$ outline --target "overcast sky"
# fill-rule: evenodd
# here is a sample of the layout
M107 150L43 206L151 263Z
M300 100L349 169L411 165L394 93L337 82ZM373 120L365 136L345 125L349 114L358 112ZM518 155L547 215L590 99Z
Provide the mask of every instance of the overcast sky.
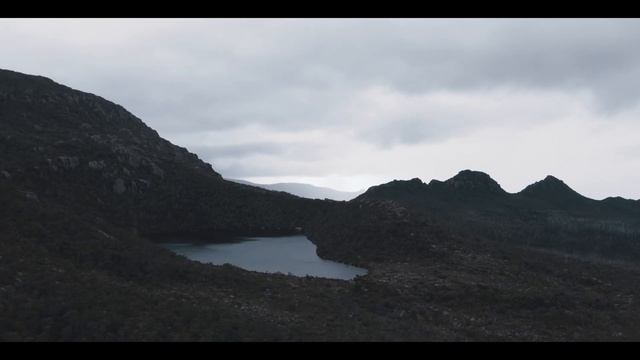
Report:
M346 190L355 190L395 179L445 180L464 168L487 172L509 192L516 192L551 173L588 197L599 199L612 195L640 199L640 20L628 19L603 20L411 19L183 19L88 19L0 19L0 68L45 76L76 89L94 93L124 106L167 139L199 155L225 177L261 182L299 181Z

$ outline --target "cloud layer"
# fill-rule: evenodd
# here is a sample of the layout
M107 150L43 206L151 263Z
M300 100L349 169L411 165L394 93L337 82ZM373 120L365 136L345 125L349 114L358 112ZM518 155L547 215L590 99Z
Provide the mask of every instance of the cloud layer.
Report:
M0 19L0 67L50 77L69 86L101 95L126 107L165 137L198 153L226 177L274 182L300 180L351 191L396 178L446 179L465 167L487 171L509 191L516 191L548 174L556 175L587 196L601 198L611 194L640 199L640 149L634 136L640 133L640 86L640 21L633 19L515 19L266 19L262 20L224 19Z

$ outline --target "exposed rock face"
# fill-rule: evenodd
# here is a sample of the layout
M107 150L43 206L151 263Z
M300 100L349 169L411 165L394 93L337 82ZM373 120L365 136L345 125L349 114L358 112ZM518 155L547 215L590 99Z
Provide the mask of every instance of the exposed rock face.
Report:
M72 169L76 168L79 164L79 160L77 156L60 156L57 158L62 168L67 169Z
M89 169L90 168L96 170L100 170L105 168L106 166L105 161L103 160L95 161L97 160L92 160L88 162Z
M159 166L152 162L150 163L153 174L161 178L164 178L164 170L162 170Z

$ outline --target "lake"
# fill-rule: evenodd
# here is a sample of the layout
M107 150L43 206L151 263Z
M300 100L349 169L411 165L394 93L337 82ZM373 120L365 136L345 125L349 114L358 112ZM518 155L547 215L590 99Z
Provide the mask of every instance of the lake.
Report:
M227 263L240 267L247 270L271 273L280 273L298 276L306 276L350 280L357 276L366 274L368 270L337 262L321 259L316 255L316 246L303 235L281 237L262 237L240 238L238 242L209 244L205 243L171 243L163 244L164 247L195 261L220 265Z

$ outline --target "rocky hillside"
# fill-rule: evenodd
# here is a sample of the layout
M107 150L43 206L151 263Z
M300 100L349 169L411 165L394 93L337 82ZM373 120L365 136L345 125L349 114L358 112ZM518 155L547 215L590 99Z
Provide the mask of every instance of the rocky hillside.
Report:
M151 236L193 233L229 232L248 233L291 233L302 227L324 203L226 181L208 164L202 161L194 154L161 138L156 132L122 107L97 96L72 89L45 78L0 69L0 151L3 155L0 159L0 176L17 185L30 197L52 199L71 208L92 212L98 217L104 217L118 226L133 228Z
M391 251L368 263L369 275L354 281L345 281L253 273L230 266L212 266L189 261L123 230L85 214L75 214L47 200L30 198L4 180L0 180L0 296L0 341L198 341L387 340L640 340L640 309L637 302L639 270L587 262L578 259L506 246L496 247L485 244L413 233L414 243L424 247L405 257ZM373 229L366 235L389 228L385 225ZM391 225L402 218L400 214L386 223Z

